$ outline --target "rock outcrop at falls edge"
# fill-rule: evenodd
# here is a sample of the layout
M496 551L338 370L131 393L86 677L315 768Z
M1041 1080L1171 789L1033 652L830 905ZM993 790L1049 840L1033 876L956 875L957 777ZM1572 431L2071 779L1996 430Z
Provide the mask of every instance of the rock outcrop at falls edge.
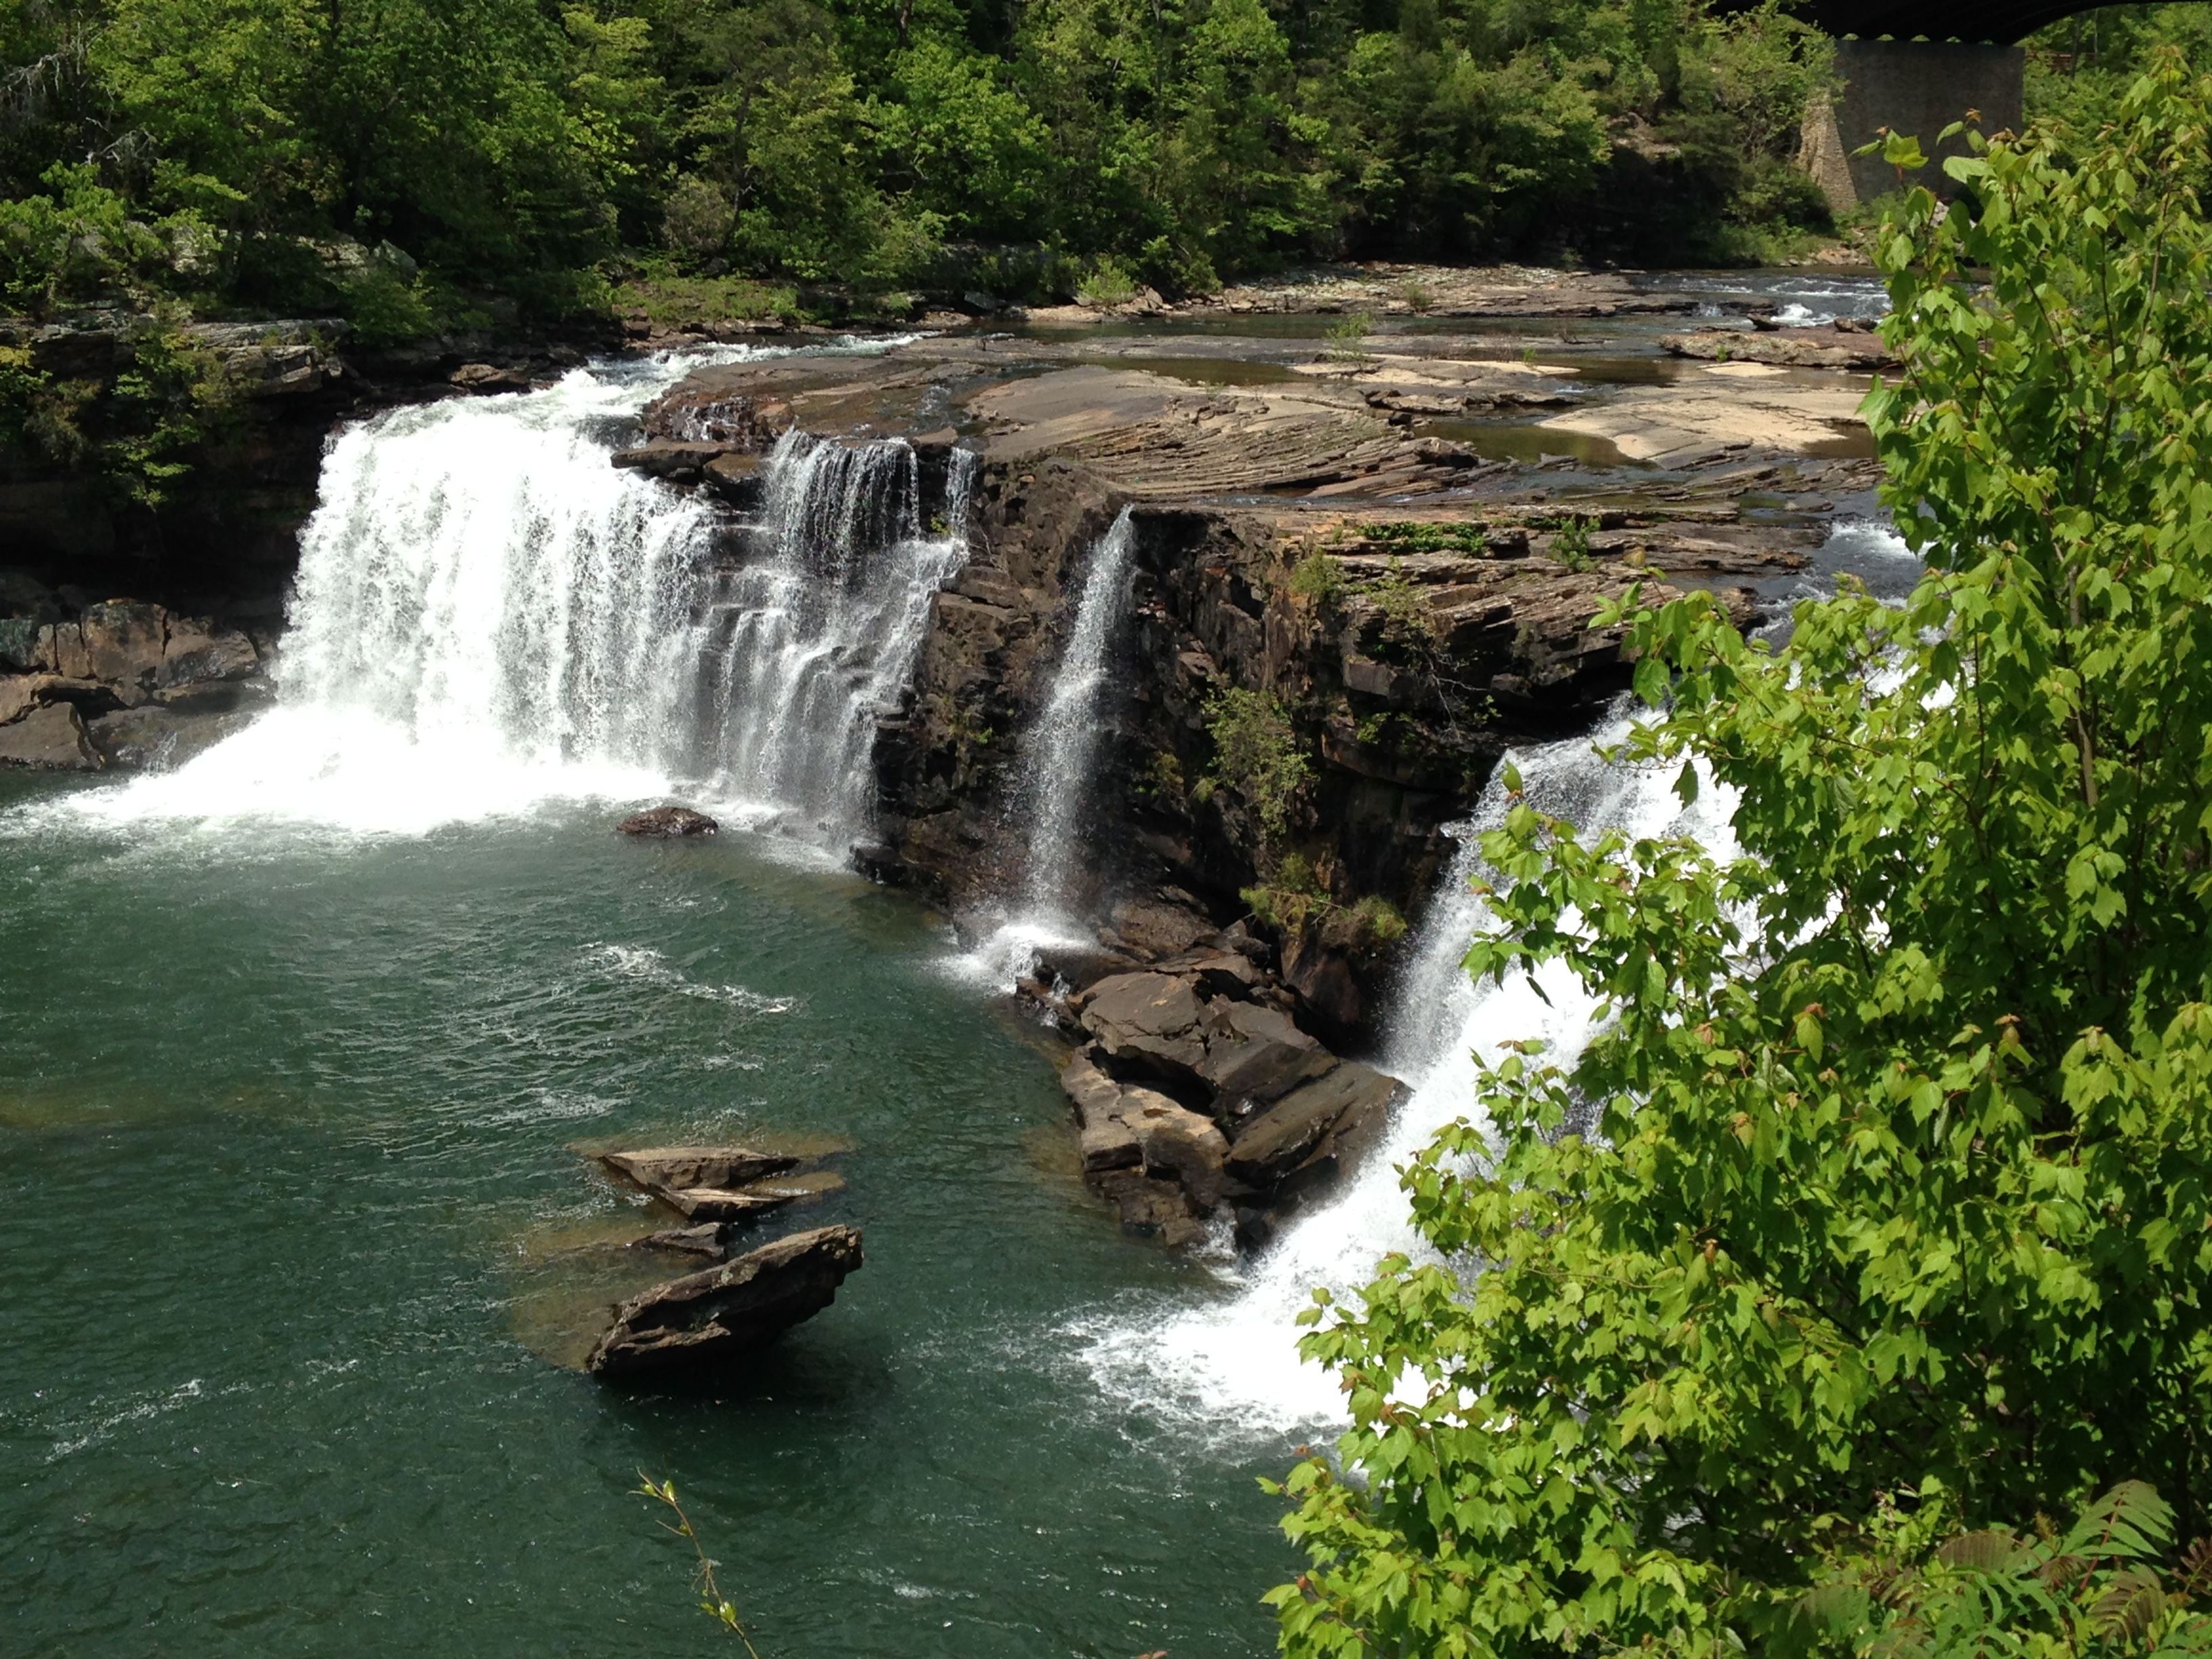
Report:
M263 666L273 637L263 627L173 613L161 605L123 600L85 604L81 592L52 591L24 576L0 576L9 609L21 613L0 619L0 763L60 770L97 770L110 765L142 766L156 758L180 762L243 724L270 701Z
M1783 469L1721 446L1677 446L1712 478L1565 515L1522 476L1405 431L1392 388L1322 385L1221 392L1095 363L992 379L976 341L927 342L878 357L725 364L692 374L646 410L643 439L617 462L702 488L740 516L758 503L763 453L791 428L832 439L903 438L934 501L955 443L982 453L969 498L967 558L933 600L910 687L875 716L873 838L853 849L860 869L949 904L971 940L1035 912L1040 860L1071 872L1057 918L1089 917L1088 935L1036 945L1021 988L1076 1046L1063 1072L1088 1176L1131 1227L1186 1244L1224 1224L1249 1244L1372 1142L1402 1085L1334 1050L1371 1045L1405 926L1452 859L1448 826L1464 818L1507 749L1588 728L1629 681L1620 630L1590 623L1633 582L1661 599L1689 581L1711 587L1747 623L1761 609L1751 585L1803 566L1803 532L1746 523L1734 496ZM1073 646L1079 603L1121 511L1133 508L1132 600L1114 629L1081 811L1043 811L1034 746ZM1255 712L1303 772L1294 800L1269 806L1224 758L1224 711ZM1462 397L1504 397L1512 368L1468 362ZM1040 849L1030 839L1048 823L1072 824L1073 847Z

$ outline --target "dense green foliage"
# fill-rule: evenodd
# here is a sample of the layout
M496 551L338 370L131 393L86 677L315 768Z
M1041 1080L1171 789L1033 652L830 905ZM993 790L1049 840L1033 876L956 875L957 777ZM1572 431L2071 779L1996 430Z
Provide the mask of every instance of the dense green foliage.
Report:
M2089 136L2116 118L2124 94L2147 67L2152 54L2162 48L2180 50L2196 70L2212 73L2212 15L2203 4L2183 3L2105 6L2046 26L2028 40L2026 99L2029 117Z
M1902 373L1867 400L1893 513L1929 571L1901 611L1856 592L1801 607L1786 645L1746 641L1703 594L1632 615L1639 692L1669 709L1628 744L1632 757L1734 790L1735 856L1677 837L1583 836L1520 799L1485 844L1498 927L1468 957L1478 976L1561 965L1600 1000L1602 1023L1578 1056L1510 1051L1480 1079L1481 1126L1450 1129L1406 1172L1416 1224L1439 1260L1400 1260L1304 1340L1347 1387L1353 1428L1288 1481L1310 1571L1273 1594L1287 1653L1468 1655L1631 1648L2096 1652L2212 1651L2212 1626L2162 1601L2159 1618L2098 1622L2021 1603L1992 1544L1964 1627L1933 1567L1917 1589L1897 1576L1950 1528L2035 1534L2123 1481L2148 1481L2172 1503L2185 1540L2212 1519L2212 236L2192 186L2208 165L2207 95L2171 57L2132 89L2101 143L2069 146L2033 131L1947 164L1975 193L1945 214L1924 189L1908 191L1878 240ZM1814 1584L1857 1581L1902 1597L1879 1617L1824 1626Z
M1205 289L1224 272L1338 252L1455 257L1525 248L1650 258L1741 258L1820 216L1816 197L1788 165L1799 112L1828 76L1827 43L1771 9L1717 20L1694 0L1046 0L1016 9L944 0L0 0L0 295L33 315L153 287L208 308L344 308L372 337L603 305L610 279L750 275L881 289L898 284L1058 292Z
M2022 1536L2000 1527L1938 1538L1942 1506L1929 1504L1910 1515L1890 1504L1875 1518L1873 1548L1835 1565L1799 1604L1819 1634L1900 1659L1957 1655L1990 1659L2060 1659L2061 1655L2182 1654L2212 1652L2212 1615L2201 1609L2212 1597L2212 1537L2201 1539L2172 1564L2174 1514L2148 1486L2128 1481L2086 1506L2069 1529Z

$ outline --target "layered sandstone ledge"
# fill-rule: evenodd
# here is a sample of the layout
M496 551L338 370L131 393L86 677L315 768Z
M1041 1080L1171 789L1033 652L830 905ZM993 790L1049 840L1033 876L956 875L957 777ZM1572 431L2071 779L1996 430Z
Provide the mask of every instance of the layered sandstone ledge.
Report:
M1089 1178L1131 1227L1184 1243L1224 1231L1249 1243L1372 1144L1402 1085L1344 1055L1372 1045L1404 934L1455 850L1446 828L1465 819L1507 749L1589 728L1628 684L1622 632L1592 621L1633 586L1653 601L1704 586L1745 624L1769 612L1821 539L1833 501L1874 478L1848 439L1861 389L1814 374L1747 391L1728 365L1686 363L1670 382L1581 396L1573 364L1419 337L1255 366L1243 383L1224 383L1220 342L1171 336L1078 342L968 337L918 342L876 356L752 362L699 370L655 403L618 462L714 495L737 526L760 505L762 456L793 428L837 442L904 439L921 458L927 512L939 510L953 447L976 453L966 563L935 598L911 690L875 717L876 841L854 850L864 872L928 895L977 939L1019 906L1031 823L1021 803L1024 743L1047 702L1091 554L1119 510L1133 509L1137 561L1131 614L1118 632L1070 902L1097 921L1091 944L1043 951L1022 988L1073 1045L1063 1074ZM1310 774L1285 822L1271 824L1224 772L1213 728L1227 694L1255 696L1282 712ZM1613 471L1612 489L1568 456L1500 460L1435 423L1528 411L1541 431L1613 417L1620 455L1649 433L1655 465Z

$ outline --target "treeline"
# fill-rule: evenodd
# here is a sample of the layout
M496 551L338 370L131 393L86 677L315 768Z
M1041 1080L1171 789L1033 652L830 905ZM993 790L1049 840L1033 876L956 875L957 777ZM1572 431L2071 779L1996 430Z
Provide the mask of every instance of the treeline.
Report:
M169 292L206 311L339 310L387 337L505 309L544 317L599 307L619 280L744 274L869 289L982 287L1021 295L1146 283L1175 294L1288 260L1350 255L1457 258L1517 253L1650 260L1745 261L1822 222L1820 198L1789 165L1801 111L1829 76L1828 43L1771 7L1722 19L1694 0L0 0L0 305L36 316L126 289Z
M2117 121L2124 94L2161 47L2178 49L2193 67L2212 66L2212 16L2201 3L2180 3L2106 6L2050 24L2029 38L2027 71L2027 105L2030 116L2063 126L2085 138Z

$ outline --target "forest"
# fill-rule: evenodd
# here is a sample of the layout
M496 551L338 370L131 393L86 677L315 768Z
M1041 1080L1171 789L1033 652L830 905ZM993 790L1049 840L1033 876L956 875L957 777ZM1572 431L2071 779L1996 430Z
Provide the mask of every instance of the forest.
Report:
M1820 198L1789 164L1802 108L1830 73L1827 42L1771 6L1723 19L1693 0L611 0L568 6L521 0L0 0L0 302L32 316L124 293L171 295L205 313L343 313L367 335L393 337L489 317L556 318L601 307L623 281L750 276L878 291L904 287L1032 296L1152 285L1171 297L1287 261L1342 256L1746 262L1824 222Z

